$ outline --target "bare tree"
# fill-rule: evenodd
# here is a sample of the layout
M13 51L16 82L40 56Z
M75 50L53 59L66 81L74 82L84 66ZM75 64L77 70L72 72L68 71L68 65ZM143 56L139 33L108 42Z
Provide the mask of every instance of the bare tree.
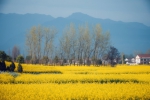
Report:
M26 44L28 52L28 55L31 56L31 62L33 63L37 63L37 56L39 51L38 50L38 41L37 32L36 34L37 26L36 28L35 26L31 28L29 33L27 35L26 40Z
M70 53L71 49L70 50L71 45L70 44L70 40L68 34L68 32L67 32L65 33L64 33L60 40L60 45L63 53L63 57L67 59L71 58L70 57Z
M53 44L54 40L55 37L57 32L55 28L44 28L44 42L45 40L44 47L44 51L43 56L47 56L47 57L51 55L49 54L52 54L54 46Z
M110 36L109 32L105 32L107 33L102 34L99 44L98 53L98 57L100 58L108 52L110 45Z
M15 46L14 46L12 50L12 57L15 62L17 57L19 54L20 56L20 51L19 47Z
M52 59L57 56L57 57L61 59L61 63L63 60L63 59L70 60L74 60L74 65L76 59L81 65L86 59L86 62L90 60L91 56L92 57L96 60L102 58L102 56L106 54L109 48L110 42L110 37L109 32L103 33L102 32L101 26L98 24L94 26L92 32L91 30L88 24L87 24L80 26L76 29L73 23L72 23L67 27L66 27L62 35L59 39L59 46L55 46L54 43L55 39L54 41L57 32L55 28L48 28L39 26L37 27L32 27L27 35L26 39L26 43L28 52L28 56L30 56L32 61L35 63L40 60L44 57L47 58Z
M102 59L102 56L106 55L104 54L107 53L108 50L110 45L110 37L109 32L103 33L102 34L102 29L100 25L101 24L98 24L94 26L93 29L93 37L92 41L93 47L92 46L93 50L93 59L95 64L97 59Z
M70 36L69 34L70 38L71 42L70 40L71 49L71 55L72 57L71 58L75 60L76 58L77 42L77 35L74 24L70 24L70 31L69 29Z
M37 57L38 63L41 58L41 47L43 34L42 31L43 31L41 26L38 26L36 31L37 43Z
M79 26L78 29L79 30L77 42L77 59L81 62L82 61L83 49L84 43L83 42L84 34L83 36L84 31L84 27L83 26Z
M28 62L31 62L28 60L32 60L33 54L33 48L32 50L33 47L32 46L33 42L32 37L30 33L29 32L26 36L26 44L28 56L27 57ZM28 59L29 58L31 59Z
M36 64L37 58L37 49L38 45L37 47L38 43L37 45L38 38L37 40L36 29L38 28L34 27L33 27L30 32L31 36L32 44L31 43L31 48L32 50L30 51L34 52L32 54L32 63Z
M87 64L89 62L89 58L92 52L92 47L91 49L92 43L91 45L92 41L91 43L92 39L90 33L90 31L88 26L87 23L84 27L84 32L82 33L83 35L83 54L84 60L84 64Z
M98 23L97 25L93 27L93 40L92 38L93 42L92 40L93 44L93 59L95 65L96 63L97 58L98 60L98 56L100 45L100 43L102 40L101 41L102 37L102 30L100 25Z
M75 28L73 24L70 24L70 26L66 28L60 40L60 44L63 54L66 59L71 59L71 53L74 53L75 56L75 50L76 52L75 48L76 42L76 33Z
M38 26L37 27L35 26L33 27L32 27L26 37L26 44L28 52L28 56L32 57L31 58L32 63L40 63L40 59L41 61L43 57L41 56L48 57L49 57L50 53L52 53L53 47L53 43L56 33L56 29L52 28L51 29L49 28Z

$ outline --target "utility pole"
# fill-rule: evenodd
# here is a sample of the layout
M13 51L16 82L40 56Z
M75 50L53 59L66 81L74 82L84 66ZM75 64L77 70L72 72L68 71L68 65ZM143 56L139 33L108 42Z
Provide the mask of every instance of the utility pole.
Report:
M121 56L122 64L124 64L124 53L122 53Z

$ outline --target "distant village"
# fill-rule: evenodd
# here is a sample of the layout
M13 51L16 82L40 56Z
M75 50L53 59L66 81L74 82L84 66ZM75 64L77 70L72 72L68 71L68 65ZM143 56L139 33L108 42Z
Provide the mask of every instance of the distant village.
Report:
M135 58L126 58L125 60L126 64L131 65L144 64L150 64L150 54L138 54L138 56L137 54Z

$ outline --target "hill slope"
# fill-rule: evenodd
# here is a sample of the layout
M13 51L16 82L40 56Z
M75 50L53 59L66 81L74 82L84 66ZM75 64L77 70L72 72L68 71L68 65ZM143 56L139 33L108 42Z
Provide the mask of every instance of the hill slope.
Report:
M73 14L65 18L60 17L56 18L53 18L53 17L49 15L31 14L19 15L21 14L0 14L0 36L1 34L0 43L0 50L5 50L7 53L10 48L11 50L14 45L18 45L25 53L25 36L28 31L31 27L36 25L49 26L53 26L57 28L59 35L62 33L64 28L71 23L74 23L76 26L81 25L87 23L91 26L99 23L102 26L103 32L109 31L110 32L112 45L119 49L120 52L128 53L129 54L134 52L135 51L145 51L150 48L149 43L150 45L150 38L149 40L150 34L150 27L147 26L140 23L134 22L128 22L115 21L108 19L104 19L94 18L88 15L80 13L73 13Z

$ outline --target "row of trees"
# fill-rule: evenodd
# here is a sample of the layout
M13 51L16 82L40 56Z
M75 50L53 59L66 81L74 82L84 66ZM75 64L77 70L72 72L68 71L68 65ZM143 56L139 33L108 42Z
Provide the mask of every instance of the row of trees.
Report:
M99 59L105 59L105 60L110 58L110 50L111 52L110 43L110 36L109 32L107 32L103 33L102 29L99 23L91 27L87 24L76 27L72 23L67 27L66 27L62 34L57 35L57 30L54 28L50 28L38 26L37 27L35 26L31 28L26 37L26 43L28 54L27 58L25 59L31 63L41 63L41 61L48 61L48 59L54 59L54 60L56 63L57 59L65 60L64 59L68 60L72 60L82 62L85 60L87 61L87 62L92 60L95 64ZM116 57L112 59L114 60ZM57 38L55 37L58 36Z
M60 49L59 53L61 54L61 58L72 59L78 59L76 60L84 59L88 59L90 58L95 59L99 59L107 52L110 45L110 39L109 34L108 32L104 33L102 33L102 30L100 25L98 24L96 25L90 30L89 26L87 24L83 26L79 26L77 30L75 28L73 24L70 24L70 27L67 27L62 36L60 39L60 43L59 45Z
M26 57L28 61L31 61L33 63L39 63L41 59L45 57L46 58L48 58L49 55L49 58L52 53L53 55L53 51L54 45L53 46L54 39L55 37L57 32L56 29L52 28L48 28L39 26L35 27L32 27L30 31L27 35L26 37L26 41L27 51L29 56Z

